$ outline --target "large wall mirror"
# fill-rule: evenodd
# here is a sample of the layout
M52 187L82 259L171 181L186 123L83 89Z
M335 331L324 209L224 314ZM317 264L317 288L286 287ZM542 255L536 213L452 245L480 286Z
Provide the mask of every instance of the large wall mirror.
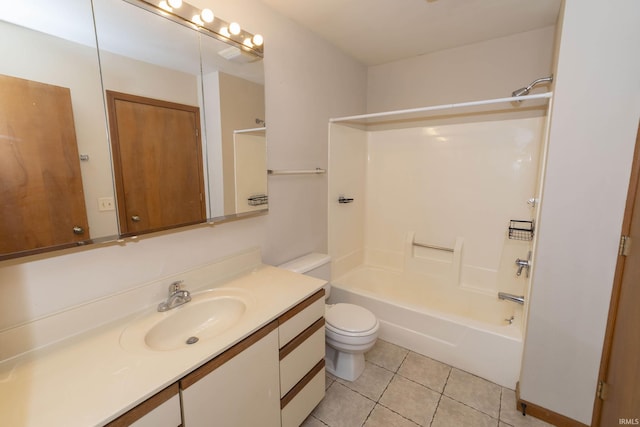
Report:
M3 200L0 222L0 259L118 238L208 221L221 221L261 213L267 210L264 80L261 58L238 45L212 36L206 31L143 3L114 0L68 0L58 4L41 0L23 0L1 14L0 33L5 43L0 44L0 97L5 105L0 105L0 189Z

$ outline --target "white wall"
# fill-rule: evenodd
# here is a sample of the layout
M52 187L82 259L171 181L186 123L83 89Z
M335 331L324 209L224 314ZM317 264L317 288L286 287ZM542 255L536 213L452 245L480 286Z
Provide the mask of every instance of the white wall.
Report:
M536 78L548 76L552 68L554 27L545 28L450 49L369 68L367 91L367 112L375 112L485 99L507 97L516 89L527 85ZM541 87L531 92L545 91L545 87Z
M262 246L265 262L278 263L310 251L326 251L326 176L306 177L272 177L269 182L270 212L266 216L210 227L203 227L144 238L136 243L73 250L0 263L0 330L89 300L125 290L160 276L182 271L251 246ZM327 167L328 117L362 113L365 109L366 71L365 67L291 21L282 17L257 0L230 1L215 1L201 0L193 4L211 7L218 15L228 20L236 20L250 31L263 34L265 38L266 118L268 125L269 168L288 168Z
M566 0L557 65L546 174L539 227L537 255L534 263L528 325L520 384L521 398L586 424L590 424L613 278L634 145L640 114L640 25L640 2L633 0L600 1L596 0Z

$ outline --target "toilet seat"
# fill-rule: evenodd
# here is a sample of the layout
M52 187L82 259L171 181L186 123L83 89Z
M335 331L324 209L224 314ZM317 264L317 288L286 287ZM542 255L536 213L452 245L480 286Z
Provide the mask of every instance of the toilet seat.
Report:
M343 336L362 337L371 335L376 333L379 327L379 323L376 317L368 310L362 307L356 305L345 303L339 303L332 306L328 306L325 313L326 328L330 331Z

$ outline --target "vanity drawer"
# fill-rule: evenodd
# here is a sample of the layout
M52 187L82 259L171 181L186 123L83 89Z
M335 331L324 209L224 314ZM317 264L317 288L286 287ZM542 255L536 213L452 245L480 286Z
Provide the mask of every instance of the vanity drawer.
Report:
M278 318L279 328L279 346L282 348L316 321L324 316L325 307L324 290L323 288L303 301Z
M323 398L325 394L325 363L323 358L281 401L281 427L297 427L303 422Z
M281 397L285 396L318 362L324 358L325 352L325 337L324 318L321 318L291 341L280 350L280 377Z

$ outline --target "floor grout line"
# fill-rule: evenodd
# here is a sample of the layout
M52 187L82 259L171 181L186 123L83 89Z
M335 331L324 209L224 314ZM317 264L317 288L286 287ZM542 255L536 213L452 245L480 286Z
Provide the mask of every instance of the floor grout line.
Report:
M404 355L403 359L394 372L394 374L398 374L399 371L402 366L405 362L408 357L410 352L412 351L408 350L406 354Z
M499 427L502 410L502 398L504 390L504 389L501 385L500 390L500 398L498 408L498 421L499 419L498 425Z
M378 405L390 411L404 419L416 425L420 426L421 425L417 423L411 419L390 408L381 403L376 403L376 406L379 406Z
M444 396L444 391L451 375L452 371L451 367L450 369L446 379L445 380L442 391L440 394L440 396L436 405L436 407L432 416L429 426L432 426L434 421L443 396Z
M411 378L410 378L398 373L399 374L395 374L415 384L419 385L428 389L429 390L439 394L443 394L444 392L444 388L446 385L446 380L442 390L443 391L437 390L429 386L419 382ZM451 369L447 377L447 381L451 371Z

